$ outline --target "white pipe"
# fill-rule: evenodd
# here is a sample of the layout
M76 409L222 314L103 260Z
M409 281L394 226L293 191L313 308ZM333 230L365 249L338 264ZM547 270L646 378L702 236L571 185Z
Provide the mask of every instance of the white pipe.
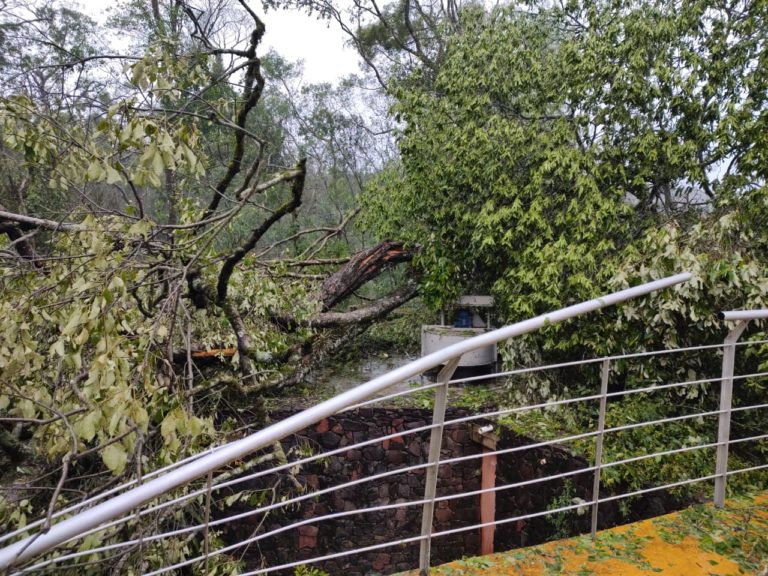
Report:
M690 273L683 273L604 296L501 328L455 344L412 362L246 437L223 446L214 452L121 494L54 525L44 534L38 533L0 550L0 570L25 561L109 520L127 513L143 504L281 439L340 411L351 405L367 399L391 386L445 363L451 359L510 338L536 331L548 325L558 323L612 305L687 281L692 277Z
M329 514L299 521L287 526L283 526L268 532L254 536L223 549L212 551L208 556L214 556L307 524L367 513L404 508L423 504L427 501L422 499ZM436 497L433 501L438 502L475 496L486 493L503 491L532 485L543 482L594 472L597 467L591 466L558 474L476 490ZM602 469L658 457L718 447L720 443L712 443L695 445L623 459L602 464ZM61 556L35 565L24 570L39 570L53 563L57 563L96 553L134 545L142 540L132 540ZM732 444L768 439L768 434L759 435L732 440L728 443ZM186 532L178 531L145 538L144 542L172 536ZM417 469L423 469L428 463L399 469L396 472L403 473ZM206 556L202 556L189 560L193 562L202 560ZM287 505L296 501L290 500L281 504ZM202 530L205 525L200 525L193 528ZM499 454L499 451L492 451L487 454ZM351 445L347 449L358 447L360 445ZM177 565L165 568L169 570L179 566ZM334 488L342 489L345 485ZM729 474L745 471L740 470Z
M721 320L732 321L754 320L761 319L768 319L768 310L764 309L759 309L755 310L740 310L724 311L719 313L718 316Z

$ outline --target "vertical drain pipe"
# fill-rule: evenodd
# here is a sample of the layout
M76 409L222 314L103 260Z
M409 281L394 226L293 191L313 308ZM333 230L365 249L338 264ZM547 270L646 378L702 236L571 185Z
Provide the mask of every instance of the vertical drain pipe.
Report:
M485 555L494 553L495 514L496 508L496 491L494 490L496 483L497 457L496 453L498 438L493 432L493 425L472 425L470 429L470 438L483 447L484 456L482 457L481 474L480 515L480 523L486 526L480 527L480 554Z
M428 461L430 465L426 470L424 502L422 513L421 538L419 560L420 575L425 576L429 573L430 563L432 523L434 511L434 501L436 494L436 488L446 409L448 383L456 369L461 357L453 358L446 363L439 373L436 380L441 385L435 388L435 398L434 403L431 435Z

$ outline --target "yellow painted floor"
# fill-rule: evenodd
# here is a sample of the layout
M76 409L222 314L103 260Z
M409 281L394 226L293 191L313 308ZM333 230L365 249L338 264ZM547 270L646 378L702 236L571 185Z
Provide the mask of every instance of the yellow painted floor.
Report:
M735 575L768 576L768 492L755 496L730 500L724 509L718 511L710 504L695 506L679 512L600 532L594 542L587 536L551 542L534 547L461 560L433 568L429 573L433 576L485 575L545 576L565 574L570 575L631 576L656 574L662 576L728 576Z

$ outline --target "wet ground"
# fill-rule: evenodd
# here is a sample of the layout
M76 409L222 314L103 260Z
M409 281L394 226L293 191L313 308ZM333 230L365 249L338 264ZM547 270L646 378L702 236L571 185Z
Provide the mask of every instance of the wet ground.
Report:
M430 576L492 576L496 575L535 576L564 575L587 576L642 576L649 575L672 576L730 576L741 575L768 576L768 491L758 495L730 500L722 510L715 509L712 504L699 505L667 515L599 532L595 541L585 536L556 541L533 547L460 560L430 569ZM418 574L410 571L407 576Z
M292 389L289 396L284 396L271 399L271 410L288 409L300 409L309 407L345 391L365 383L372 379L415 360L417 356L397 355L390 355L382 353L377 353L358 360L352 359L344 363L333 363L313 371L305 380L303 384L303 390ZM411 381L402 383L391 388L387 393L404 390L421 384L420 378L416 377Z
M348 390L415 360L417 358L401 355L395 355L377 354L357 362L349 362L340 366L331 366L320 369L313 373L308 380L311 385L316 387L320 386L324 388L329 397ZM414 381L418 382L418 378Z
M366 358L354 359L343 364L333 364L315 371L306 379L306 390L308 394L303 400L302 406L310 406L308 399L323 400L365 383L390 371L416 360L418 356L410 356L401 354L393 355L378 353ZM434 370L400 383L377 395L382 396L413 389L432 383L438 370ZM472 378L491 371L490 367L459 367L454 374L454 379ZM406 396L394 401L396 405L410 405L424 408L419 398ZM483 387L495 386L503 384L503 379L483 378L481 382ZM459 384L452 386L453 399L461 395L464 385Z

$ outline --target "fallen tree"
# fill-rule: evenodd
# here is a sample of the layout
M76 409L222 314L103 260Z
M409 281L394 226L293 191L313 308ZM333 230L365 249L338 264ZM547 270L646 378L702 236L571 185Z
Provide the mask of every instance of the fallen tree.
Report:
M265 27L245 1L222 4L214 14L190 2L128 6L125 18L142 18L143 51L121 55L103 53L88 41L96 25L76 12L55 8L3 13L3 29L13 30L19 45L0 66L6 83L0 94L0 312L4 320L0 330L0 462L24 463L8 482L14 489L0 494L0 525L13 526L114 485L215 443L235 438L265 422L262 398L268 389L299 382L318 361L418 292L411 280L384 290L370 287L383 271L412 260L413 251L392 240L353 250L341 240L357 210L350 204L331 221L301 208L318 169L295 149L269 141L261 132L273 133L277 125L261 105L269 90L258 53ZM106 83L89 66L105 66L116 61L115 76L127 72L125 81ZM23 58L21 38L39 47L39 59ZM110 561L117 567L131 561L146 566L147 554L126 561L134 550ZM353 296L364 287L372 298L356 309ZM244 22L251 28L234 47L229 41ZM42 78L34 86L13 82L22 77ZM61 42L51 48L45 39L56 36ZM37 34L47 26L58 34ZM138 523L134 535L150 528Z

